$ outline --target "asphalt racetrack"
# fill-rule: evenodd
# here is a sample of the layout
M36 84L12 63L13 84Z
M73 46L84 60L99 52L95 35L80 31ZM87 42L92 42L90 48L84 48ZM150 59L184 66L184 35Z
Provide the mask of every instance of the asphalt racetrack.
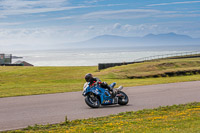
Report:
M155 108L161 106L171 105L176 104L180 104L192 102L200 102L200 81L195 81L191 82L173 83L168 84L152 85L147 86L129 87L122 89L129 96L129 101L128 105L124 106L115 105L103 106L97 109L92 109L85 104L84 97L82 96L82 92L78 92L62 93L42 95L24 96L18 97L0 98L0 131L24 128L29 125L42 124L48 124L57 123L65 121L65 115L70 120L87 118L105 116L112 114L116 114L122 112L131 111L135 111L147 108Z

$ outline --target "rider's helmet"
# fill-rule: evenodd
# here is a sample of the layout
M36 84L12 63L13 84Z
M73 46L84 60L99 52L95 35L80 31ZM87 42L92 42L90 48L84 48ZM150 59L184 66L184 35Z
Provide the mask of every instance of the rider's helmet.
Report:
M91 73L89 73L85 75L85 78L86 82L89 82L91 78L92 80L93 76Z

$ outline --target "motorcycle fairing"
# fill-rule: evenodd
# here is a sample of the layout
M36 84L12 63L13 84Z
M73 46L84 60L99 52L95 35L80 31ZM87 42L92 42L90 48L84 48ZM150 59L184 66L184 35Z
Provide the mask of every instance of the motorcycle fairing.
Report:
M113 103L113 99L112 99L110 94L107 89L102 88L98 85L91 87L90 87L88 83L87 87L86 85L83 92L83 96L85 96L89 93L92 93L100 97L101 104L104 105L108 105ZM115 85L114 83L113 85Z

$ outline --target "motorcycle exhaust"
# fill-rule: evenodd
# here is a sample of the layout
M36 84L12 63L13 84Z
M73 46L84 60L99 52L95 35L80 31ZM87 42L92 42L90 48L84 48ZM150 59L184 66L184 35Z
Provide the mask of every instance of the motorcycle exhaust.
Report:
M121 91L123 88L123 86L119 86L117 89L117 91Z

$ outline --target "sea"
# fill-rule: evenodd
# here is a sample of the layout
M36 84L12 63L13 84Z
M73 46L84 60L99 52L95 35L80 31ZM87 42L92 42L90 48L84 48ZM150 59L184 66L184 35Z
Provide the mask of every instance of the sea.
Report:
M181 53L195 51L200 51L200 47L195 47L187 46L185 47L153 47L136 47L138 48L133 47L129 47L107 48L84 48L62 49L40 50L23 50L7 51L6 55L7 54L11 54L18 57L24 57L22 58L17 58L12 60L12 64L13 63L19 60L28 62L29 63L34 65L35 66L96 66L100 63L114 63L127 62L131 62L140 58L159 55L164 55L168 54Z

